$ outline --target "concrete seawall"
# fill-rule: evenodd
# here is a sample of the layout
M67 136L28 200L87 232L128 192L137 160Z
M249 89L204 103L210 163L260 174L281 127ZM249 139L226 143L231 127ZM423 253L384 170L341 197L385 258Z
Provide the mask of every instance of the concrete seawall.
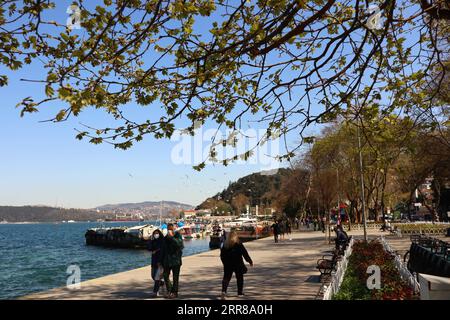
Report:
M247 249L254 262L254 268L249 267L249 271L245 276L245 283L244 287L245 299L280 299L284 300L291 299L295 300L314 299L320 287L317 277L319 273L316 268L316 263L324 251L330 250L332 246L321 232L306 231L293 233L291 241L287 237L276 245L271 237L245 243ZM153 285L150 274L150 266L136 269L82 282L80 289L70 290L64 287L25 296L19 299L119 299L150 299ZM183 258L183 264L180 277L179 299L218 299L221 292L222 270L219 250L213 250ZM235 277L232 278L228 291L230 300L237 299ZM361 231L348 233L355 236L361 236ZM376 231L370 231L371 235L381 234Z

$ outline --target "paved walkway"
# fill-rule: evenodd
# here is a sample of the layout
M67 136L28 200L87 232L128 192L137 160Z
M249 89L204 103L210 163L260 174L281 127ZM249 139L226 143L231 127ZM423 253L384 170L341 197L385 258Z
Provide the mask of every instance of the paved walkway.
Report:
M245 276L245 299L288 299L297 300L314 299L320 287L318 280L319 273L316 268L316 263L324 251L330 250L332 246L321 232L306 231L293 233L291 241L287 239L275 245L272 237L246 243L245 245L254 262L254 268L249 267L249 271ZM65 288L59 288L22 297L24 299L149 299L153 284L150 275L150 266L82 282L79 290L69 290ZM180 280L179 299L217 299L221 291L222 265L219 256L219 249L183 258ZM233 277L228 290L230 300L237 299L235 278ZM348 233L358 237L363 233L356 231ZM368 233L373 236L381 233L372 230Z

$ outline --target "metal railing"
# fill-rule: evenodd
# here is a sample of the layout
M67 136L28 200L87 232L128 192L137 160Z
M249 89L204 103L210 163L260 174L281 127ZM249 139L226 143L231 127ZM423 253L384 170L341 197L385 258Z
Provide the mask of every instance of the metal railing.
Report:
M402 260L401 256L398 255L392 248L383 236L382 235L380 240L385 250L393 255L394 255L394 263L402 279L407 282L412 289L413 289L416 294L420 292L420 286L418 282L416 277L410 272Z
M371 229L380 230L383 225L383 223L367 223L366 229ZM364 229L364 228L363 224L352 224L350 228L353 231L360 231ZM348 224L342 224L343 228L348 231L349 229L349 228Z
M331 277L331 281L328 285L324 284L325 288L323 296L323 300L330 300L338 291L342 282L348 265L348 261L351 254L354 241L354 238L351 238L349 243L343 255L341 260L337 262L337 268L335 273Z

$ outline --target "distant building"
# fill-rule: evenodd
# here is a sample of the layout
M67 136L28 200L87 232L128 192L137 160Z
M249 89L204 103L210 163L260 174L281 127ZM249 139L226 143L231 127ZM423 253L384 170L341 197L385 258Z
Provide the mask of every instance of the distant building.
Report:
M195 217L196 215L196 210L187 210L183 211L183 214L184 218L188 218Z
M211 210L209 209L200 209L198 210L184 210L183 213L184 218L190 218L202 216L203 217L212 215L211 214Z

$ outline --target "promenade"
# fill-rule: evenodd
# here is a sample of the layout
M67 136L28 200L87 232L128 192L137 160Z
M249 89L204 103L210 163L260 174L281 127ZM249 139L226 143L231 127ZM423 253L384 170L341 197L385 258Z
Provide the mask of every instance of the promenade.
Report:
M254 300L258 299L307 300L314 299L320 287L318 280L319 273L316 267L316 262L324 252L331 249L333 245L328 243L323 232L303 231L292 233L292 241L287 238L276 244L271 237L245 243L247 249L254 262L253 269L249 265L249 270L245 277L244 299ZM25 296L19 299L86 299L90 300L101 299L150 299L153 283L150 276L150 266L132 270L82 282L79 290L69 290L65 288L58 288ZM198 299L205 300L218 299L221 292L222 266L219 255L219 249L206 252L183 258L180 279L179 299ZM235 277L233 276L228 291L230 300L237 299ZM352 231L348 233L358 238L362 236L362 231ZM382 234L377 231L369 230L371 237Z

